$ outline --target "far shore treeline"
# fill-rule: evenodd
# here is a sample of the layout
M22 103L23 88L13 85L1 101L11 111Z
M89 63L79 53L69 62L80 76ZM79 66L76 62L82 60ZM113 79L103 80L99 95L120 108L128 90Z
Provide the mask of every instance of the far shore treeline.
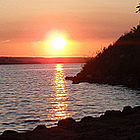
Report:
M0 65L17 64L49 64L64 63L84 63L90 58L84 57L55 57L51 58L39 57L0 57Z

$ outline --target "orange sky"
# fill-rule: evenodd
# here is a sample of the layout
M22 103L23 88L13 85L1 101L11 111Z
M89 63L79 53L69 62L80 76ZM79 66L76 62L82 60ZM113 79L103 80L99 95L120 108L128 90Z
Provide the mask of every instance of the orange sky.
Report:
M139 20L140 14L135 14L136 9L135 8L139 1L139 0L100 0L70 0L72 1L64 0L29 0L31 1L23 0L0 0L0 5L0 56L43 56L47 57L58 56L89 56L93 55L104 46L107 46L117 40L120 35L129 31L133 27L137 25ZM49 44L51 36L53 32L57 32L57 35L62 34L64 35L67 41L67 44L63 50L54 50Z

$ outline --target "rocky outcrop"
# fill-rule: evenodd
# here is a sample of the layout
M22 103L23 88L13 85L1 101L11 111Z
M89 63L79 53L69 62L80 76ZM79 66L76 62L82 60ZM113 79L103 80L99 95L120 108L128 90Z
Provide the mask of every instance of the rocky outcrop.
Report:
M28 131L23 133L19 133L15 131L4 131L2 135L0 136L0 140L51 140L140 140L140 106L135 107L133 108L129 106L126 106L122 111L116 110L109 110L104 113L104 114L97 118L92 118L94 117L88 116L83 118L79 121L76 122L74 119L70 118L65 119L58 122L58 126L56 127L48 128L47 129L45 125L38 126L32 131Z
M72 80L74 84L76 84L82 82L96 83L103 84L119 85L123 85L132 88L140 88L140 25L138 25L137 28L133 28L130 32L120 37L114 44L109 46L110 47L104 49L99 53L98 53L96 57L89 60L85 65L80 73L73 77L68 77L65 79Z

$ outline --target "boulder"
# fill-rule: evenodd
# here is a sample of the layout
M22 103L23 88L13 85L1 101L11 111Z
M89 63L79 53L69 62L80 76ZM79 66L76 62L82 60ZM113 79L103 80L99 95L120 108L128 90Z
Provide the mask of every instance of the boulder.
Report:
M4 131L2 135L17 135L19 133L13 130L7 130L5 131Z
M32 131L42 131L47 129L45 125L39 125Z
M61 128L68 128L73 127L76 123L74 119L72 118L65 118L67 119L63 119L58 122L58 127Z

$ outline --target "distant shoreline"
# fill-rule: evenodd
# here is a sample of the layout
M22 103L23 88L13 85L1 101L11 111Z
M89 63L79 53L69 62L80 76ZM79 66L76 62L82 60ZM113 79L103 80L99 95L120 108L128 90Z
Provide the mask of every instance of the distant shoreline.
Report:
M84 57L55 57L51 58L39 57L0 57L0 65L8 65L23 64L49 64L64 63L84 63L90 58Z

